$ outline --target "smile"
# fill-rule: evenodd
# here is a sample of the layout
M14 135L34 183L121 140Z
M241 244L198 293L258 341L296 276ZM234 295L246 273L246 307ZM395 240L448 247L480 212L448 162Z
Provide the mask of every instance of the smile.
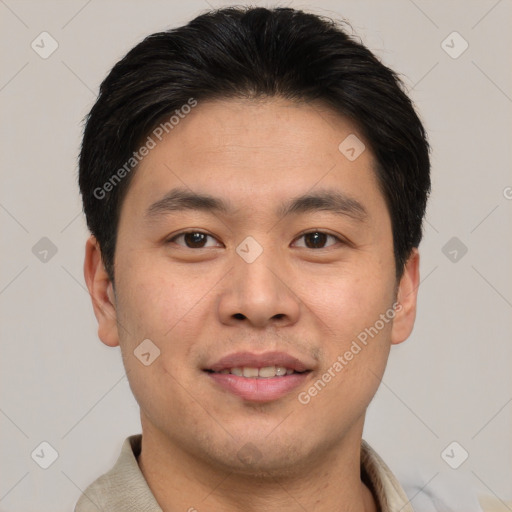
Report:
M267 366L262 368L252 367L243 367L227 368L217 372L211 371L212 373L225 374L230 374L247 378L262 378L264 379L276 377L282 377L296 373L300 373L302 372L297 372L293 369L282 366Z

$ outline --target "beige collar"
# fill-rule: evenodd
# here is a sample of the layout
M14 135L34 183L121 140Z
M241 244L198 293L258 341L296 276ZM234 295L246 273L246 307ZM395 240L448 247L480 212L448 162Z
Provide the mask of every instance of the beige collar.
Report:
M75 512L162 512L151 491L138 465L136 457L140 454L142 434L127 437L122 447L121 453L113 468L93 482L85 491L79 500L75 508ZM414 512L408 499L398 481L384 462L368 443L362 440L361 447L361 474L364 482L374 494L379 512Z

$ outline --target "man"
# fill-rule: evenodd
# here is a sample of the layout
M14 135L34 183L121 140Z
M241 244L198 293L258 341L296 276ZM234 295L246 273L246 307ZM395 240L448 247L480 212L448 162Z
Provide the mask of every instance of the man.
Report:
M120 346L130 386L140 407L142 434L127 438L115 467L87 488L75 511L282 511L409 511L413 510L393 473L362 438L365 413L382 379L391 345L403 342L411 332L415 320L421 227L430 188L429 151L424 129L395 74L333 21L292 9L228 8L203 14L183 27L149 36L116 64L101 86L100 95L87 120L80 159L80 185L91 238L87 241L84 271L99 326L99 337L107 346Z

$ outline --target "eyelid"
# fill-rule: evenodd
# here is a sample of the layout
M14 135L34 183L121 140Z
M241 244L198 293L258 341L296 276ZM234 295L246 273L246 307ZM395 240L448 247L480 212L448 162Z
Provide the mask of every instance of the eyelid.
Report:
M296 237L292 243L294 243L298 240L306 235L314 233L319 233L327 235L332 237L336 239L338 243L345 245L350 245L349 241L337 234L335 234L323 229L310 229L301 233ZM324 249L328 249L335 246L335 244L329 246L320 248L314 250L318 251ZM308 247L303 247L308 249Z
M199 250L197 249L190 248L185 245L179 244L175 242L175 239L181 236L192 233L198 233L203 234L213 239L218 243L222 244L215 236L200 229L188 229L171 235L165 239L165 244L174 243L180 247L184 247L182 248L188 249ZM202 247L198 249L210 248L208 247Z
M189 229L171 235L165 239L165 244L171 243L175 243L177 245L186 249L194 249L181 244L177 244L175 241L178 237L183 236L187 234L194 233L200 233L205 235L215 240L219 243L223 245L217 238L217 237L211 234L200 229ZM320 233L332 237L336 240L338 244L349 245L351 245L349 241L337 234L334 234L326 230L320 229L309 229L302 232L296 236L292 243L293 245L300 239L306 235L314 233ZM314 250L318 251L322 249L327 249L336 245L338 245L335 244L320 248ZM210 247L202 247L193 250L208 248ZM308 249L308 247L303 247Z

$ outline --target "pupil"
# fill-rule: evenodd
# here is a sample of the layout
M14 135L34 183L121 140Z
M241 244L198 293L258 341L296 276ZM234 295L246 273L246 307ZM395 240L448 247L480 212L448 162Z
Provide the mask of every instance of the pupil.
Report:
M323 246L326 242L327 235L323 233L315 232L307 234L305 238L307 247L312 248L318 248L318 246Z
M188 247L202 247L206 238L206 235L202 233L196 232L194 233L186 233L185 236L185 241Z

